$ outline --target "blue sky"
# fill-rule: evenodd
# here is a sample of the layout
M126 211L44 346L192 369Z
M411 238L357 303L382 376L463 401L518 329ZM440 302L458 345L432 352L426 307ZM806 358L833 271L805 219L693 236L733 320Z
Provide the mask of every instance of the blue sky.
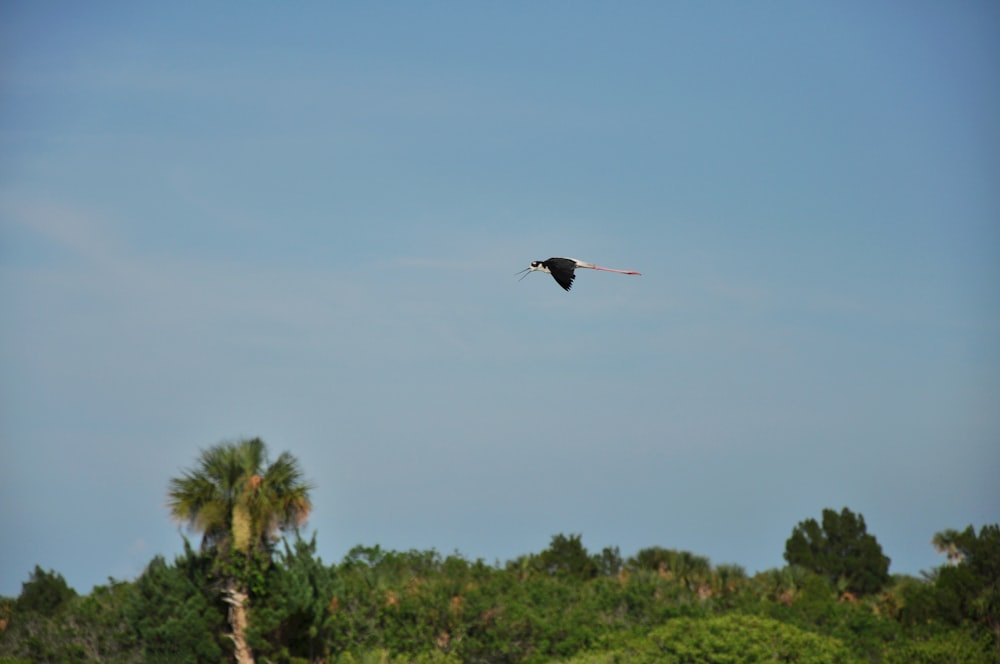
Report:
M167 483L218 441L255 436L298 457L315 486L312 520L323 559L335 563L355 544L452 551L491 562L543 550L555 533L581 533L591 551L618 545L625 556L654 545L687 550L754 571L781 566L785 540L798 522L844 506L862 514L898 573L917 573L943 562L929 544L935 531L1000 521L1000 77L1000 11L993 2L823 3L303 3L292 9L264 3L7 3L0 11L0 408L0 594L15 595L35 564L61 572L77 590L137 575L154 555L179 553L183 540L164 509ZM513 273L551 255L643 272L640 278L584 271L569 294L541 273L518 282Z

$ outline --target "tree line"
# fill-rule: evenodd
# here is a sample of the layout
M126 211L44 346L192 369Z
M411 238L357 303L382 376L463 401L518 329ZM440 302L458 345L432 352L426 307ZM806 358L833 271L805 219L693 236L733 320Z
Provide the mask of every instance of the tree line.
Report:
M578 534L555 534L546 549L500 564L429 551L390 551L377 546L356 546L339 563L325 564L316 554L316 535L305 541L297 531L310 512L309 487L295 458L286 452L271 464L263 441L251 439L205 449L195 466L168 483L170 515L202 535L197 548L185 539L184 552L171 561L157 555L135 581L110 581L81 597L58 574L35 566L17 598L0 598L0 662L228 662L343 663L561 662L588 664L619 662L1000 662L1000 525L937 532L931 541L947 560L919 577L889 575L889 560L859 513L828 509L795 525L785 545L786 566L751 575L738 565L712 565L708 558L680 549L650 547L624 558L616 546L588 552Z

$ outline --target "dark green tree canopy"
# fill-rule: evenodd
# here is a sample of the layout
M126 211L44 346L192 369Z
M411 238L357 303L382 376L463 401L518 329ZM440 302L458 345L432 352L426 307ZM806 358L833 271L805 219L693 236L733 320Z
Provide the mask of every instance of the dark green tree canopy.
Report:
M997 664L999 651L1000 527L939 532L934 543L951 556L943 566L919 577L896 575L882 592L855 598L835 592L828 578L797 564L748 576L737 565L712 566L704 556L652 546L623 562L616 546L589 556L578 535L556 535L547 549L501 566L422 550L397 551L377 546L355 546L340 564L326 565L316 554L316 540L286 539L262 573L261 590L250 597L246 610L244 661L307 664L345 662L537 664L554 661L576 664L711 662L783 662L913 664ZM36 570L20 608L15 598L0 598L0 663L99 662L114 664L235 661L240 655L231 617L233 607L221 584L217 546L200 550L185 541L185 553L171 562L157 555L138 579L95 588L88 596L32 604L29 598L50 596L36 591L63 586L57 574ZM58 606L52 614L28 606ZM814 526L825 537L822 522Z
M74 598L77 594L67 583L61 574L52 571L46 572L36 565L28 581L22 584L22 591L16 602L17 611L27 612L32 611L47 614L52 614L59 610L65 603Z
M549 574L560 575L568 575L582 579L592 578L598 574L598 565L591 557L582 543L582 535L572 534L568 536L559 534L552 537L549 548L541 553L540 557L543 567Z
M982 526L978 534L971 524L964 531L948 530L936 534L932 542L938 550L947 553L950 563L938 569L935 581L936 589L934 614L947 617L952 622L957 625L970 618L988 627L1000 645L1000 527L996 524Z
M132 597L128 609L128 623L140 639L143 662L162 663L185 661L217 662L222 660L229 644L223 635L226 616L225 605L214 590L212 568L214 562L210 553L194 551L185 539L185 552L170 565L162 556L155 557L132 586Z
M786 543L784 558L789 564L803 567L826 577L837 587L858 595L875 593L884 587L890 580L888 571L890 560L883 552L875 537L867 533L864 517L844 507L840 513L830 509L823 509L821 525L814 519L808 519L799 523Z

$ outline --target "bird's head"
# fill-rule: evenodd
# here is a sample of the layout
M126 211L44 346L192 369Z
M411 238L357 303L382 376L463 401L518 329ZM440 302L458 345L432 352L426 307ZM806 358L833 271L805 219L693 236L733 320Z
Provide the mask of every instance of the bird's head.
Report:
M529 267L522 270L515 275L522 275L521 280L533 271L547 271L542 261L532 261L529 265Z

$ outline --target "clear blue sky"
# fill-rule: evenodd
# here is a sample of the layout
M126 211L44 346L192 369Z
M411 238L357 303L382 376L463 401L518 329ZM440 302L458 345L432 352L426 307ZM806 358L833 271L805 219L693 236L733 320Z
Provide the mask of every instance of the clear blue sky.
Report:
M798 522L844 506L862 514L898 573L917 573L943 562L929 544L935 531L1000 521L1000 11L995 2L349 3L4 3L0 16L0 594L15 595L35 564L61 573L82 593L110 578L133 579L157 553L173 558L183 543L164 506L167 483L212 443L261 435L273 453L292 451L316 485L312 520L324 561L336 562L355 544L426 549L500 562L545 548L555 533L579 533L592 552L616 544L626 556L653 545L687 550L754 571L781 566L785 540ZM552 255L642 271L640 278L584 271L569 294L542 273L517 282L514 272Z

